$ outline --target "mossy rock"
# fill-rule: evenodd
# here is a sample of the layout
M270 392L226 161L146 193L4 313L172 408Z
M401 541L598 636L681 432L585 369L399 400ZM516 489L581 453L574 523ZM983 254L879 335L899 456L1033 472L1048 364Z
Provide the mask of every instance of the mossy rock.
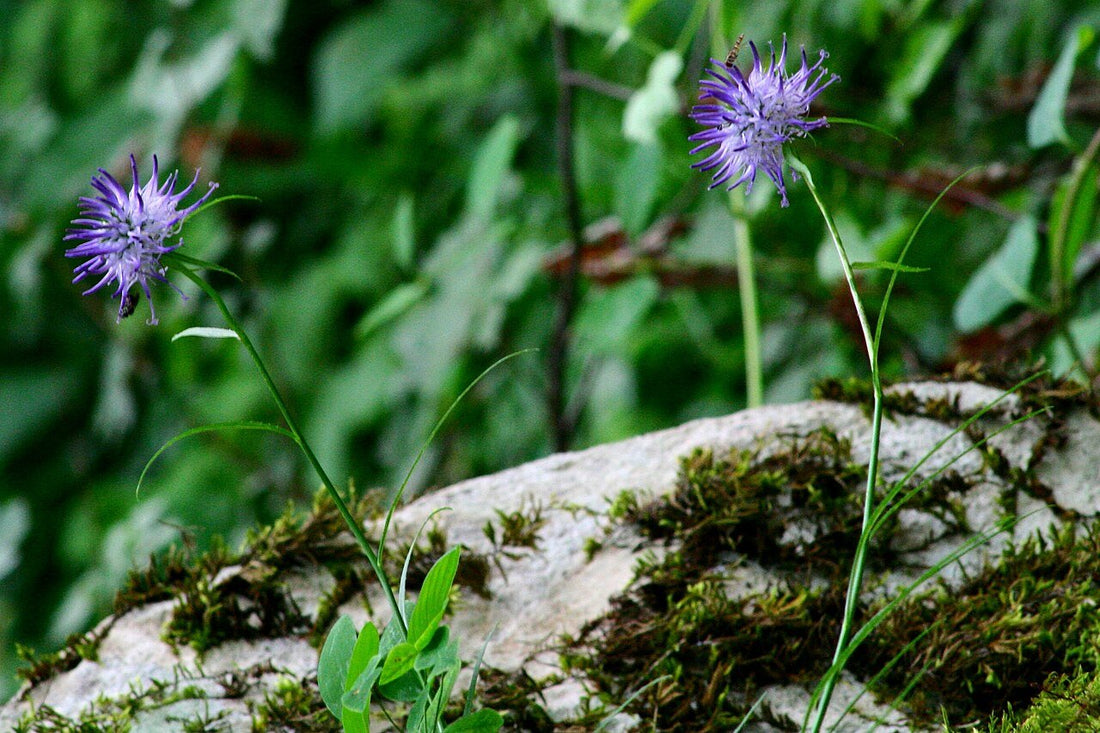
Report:
M554 456L442 489L399 510L390 567L422 524L432 517L409 577L413 591L434 558L456 543L465 546L451 626L471 660L491 632L479 699L505 713L512 730L587 730L614 712L619 730L731 730L761 693L767 693L746 730L797 729L813 685L831 659L847 572L861 521L869 426L861 384L824 385L828 398L707 419L610 445ZM1100 554L1091 520L1100 508L1100 487L1087 457L1100 439L1100 427L1090 395L1062 384L1037 382L999 402L1004 384L977 370L964 376L990 382L925 382L893 387L882 447L884 488L901 478L934 446L942 447L910 480L918 488L873 544L861 618L866 618L935 561L991 526L1003 529L896 610L854 657L837 693L833 719L857 695L839 730L863 730L880 718L882 731L980 724L991 731L1029 730L1053 720L1088 726L1072 712L1095 710ZM335 730L316 693L316 649L338 613L385 622L385 604L332 506L321 496L310 512L294 512L254 534L241 552L218 549L200 558L172 552L134 576L120 594L115 614L57 654L36 660L18 697L0 710L0 730ZM364 500L356 508L371 533L373 507Z

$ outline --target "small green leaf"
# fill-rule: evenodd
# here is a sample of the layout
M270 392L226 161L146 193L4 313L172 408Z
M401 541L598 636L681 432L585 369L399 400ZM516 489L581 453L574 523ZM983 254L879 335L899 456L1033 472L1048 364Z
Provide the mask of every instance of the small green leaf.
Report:
M387 683L379 682L378 687L379 693L384 697L390 700L408 703L416 701L421 695L425 693L424 682L415 671L410 671Z
M341 698L341 703L345 712L349 711L360 714L369 713L369 707L373 689L381 673L381 661L379 657L373 657L366 667L343 694Z
M1011 227L1002 246L977 271L967 284L955 304L953 316L957 328L964 332L974 331L991 323L1013 304L1028 297L1028 285L1039 246L1036 220L1030 216L1023 216Z
M418 279L408 283L404 283L395 287L367 312L356 325L354 331L354 338L358 340L365 339L384 326L394 321L423 299L430 292L430 282Z
M231 329L216 327L191 327L179 332L172 336L171 341L175 341L181 338L188 337L195 337L215 339L223 339L230 338L240 340L239 334Z
M499 120L489 132L486 138L477 151L470 174L467 187L466 212L475 219L488 220L496 204L519 142L519 124L515 117L507 115Z
M503 717L494 710L483 708L475 712L464 716L446 727L443 733L494 733L503 726Z
M457 641L450 641L449 636L449 630L446 625L442 625L437 628L430 641L421 652L415 661L415 670L442 670L460 664Z
M318 685L323 700L330 711L337 719L341 719L343 706L341 700L345 691L345 684L352 655L356 642L356 634L353 622L349 616L344 615L339 618L330 631L323 646L318 663Z
M902 265L895 262L885 261L872 261L870 262L852 262L851 266L853 270L868 270L877 269L907 273L920 273L930 271L930 268Z
M654 145L657 140L656 132L661 123L678 112L680 103L675 83L683 68L683 60L677 51L666 51L657 56L649 67L645 86L637 90L628 100L623 113L623 134L629 140L645 145Z
M459 562L460 548L456 547L440 557L426 575L409 623L408 639L419 649L423 649L429 642L443 616L449 599L450 591Z
M373 623L368 620L360 632L351 656L346 682L346 689L350 689L353 683L367 667L372 658L378 657L379 643L379 633Z
M1064 110L1077 58L1092 42L1096 32L1090 27L1081 25L1070 37L1039 94L1027 122L1027 140L1030 147L1039 148L1057 141L1069 146L1070 140L1064 124Z
M389 683L413 669L419 651L412 643L402 642L391 649L386 656L379 682L384 685Z

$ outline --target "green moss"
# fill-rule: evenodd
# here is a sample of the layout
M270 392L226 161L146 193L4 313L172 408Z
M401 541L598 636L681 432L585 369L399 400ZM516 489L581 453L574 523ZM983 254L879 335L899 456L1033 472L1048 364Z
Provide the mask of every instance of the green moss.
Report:
M1018 713L1010 709L994 717L985 729L987 733L1046 733L1050 731L1059 731L1065 733L1089 733L1100 730L1100 674L1080 670L1075 673L1051 675L1042 686L1042 691L1025 711Z
M33 649L20 644L16 646L17 657L27 664L17 669L17 675L32 684L37 684L75 667L83 660L96 660L99 644L102 638L109 630L112 624L108 623L94 631L84 634L74 634L69 636L64 647L56 652L38 655Z
M1100 531L1094 526L1076 533L1071 527L1050 540L1032 539L1015 548L1008 548L1001 559L959 587L934 591L896 609L852 662L851 669L871 676L902 650L922 630L926 634L882 681L883 692L888 696L926 669L909 703L910 709L927 720L946 718L954 722L984 718L1009 706L1022 707L1038 692L1050 674L1096 669L1100 659Z
M278 682L274 691L265 696L265 701L254 710L252 730L256 733L266 733L279 730L296 731L303 733L336 733L342 730L340 724L327 709L321 697L315 681L307 685L292 679L283 679Z

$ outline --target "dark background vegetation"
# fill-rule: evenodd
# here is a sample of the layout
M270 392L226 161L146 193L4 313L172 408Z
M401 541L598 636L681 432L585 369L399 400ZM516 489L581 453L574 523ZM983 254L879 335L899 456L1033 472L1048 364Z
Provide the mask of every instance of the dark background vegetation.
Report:
M333 478L365 488L395 486L445 408L480 371L508 352L538 347L492 372L465 400L429 450L411 485L416 492L546 455L559 443L582 447L745 407L744 358L728 197L690 169L688 109L705 59L738 36L830 50L829 68L844 79L820 98L820 113L875 122L902 142L860 127L837 124L799 145L857 260L890 259L936 192L968 166L979 167L930 218L908 261L931 271L905 276L891 308L883 360L891 378L937 373L963 359L1047 362L1064 373L1073 363L1057 333L1070 327L1087 361L1099 343L1093 211L1083 214L1070 303L1051 312L1047 244L1054 195L1100 122L1096 42L1083 46L1064 105L1066 135L1052 145L1028 145L1028 118L1052 69L1080 25L1100 29L1100 10L1091 0L762 0L724 3L683 0L174 0L0 0L0 571L0 700L13 689L16 641L47 651L104 615L126 570L172 543L206 547L216 535L236 545L249 527L310 496L318 484L289 442L263 433L206 433L170 448L135 498L136 479L154 450L183 429L215 421L279 419L245 353L232 341L169 340L189 325L222 325L211 304L180 277L187 299L157 287L158 327L146 326L147 304L119 325L106 293L82 299L60 240L98 166L125 180L128 154L136 154L145 180L155 152L166 169L221 182L220 193L258 196L212 208L186 224L184 252L234 269L244 281L210 275L250 331ZM788 210L763 180L747 203L760 283L766 402L806 399L815 378L866 373L860 343L823 227L804 185L792 184ZM560 79L573 88L572 142L581 223L605 225L584 259L566 369L564 408L548 408L554 327L571 231L557 154ZM1002 249L1011 226L1033 216L1034 244ZM555 68L553 23L565 28L571 75ZM670 85L647 73L656 58L683 60ZM883 274L870 272L861 281L872 307L883 290ZM998 251L1013 289L987 265Z

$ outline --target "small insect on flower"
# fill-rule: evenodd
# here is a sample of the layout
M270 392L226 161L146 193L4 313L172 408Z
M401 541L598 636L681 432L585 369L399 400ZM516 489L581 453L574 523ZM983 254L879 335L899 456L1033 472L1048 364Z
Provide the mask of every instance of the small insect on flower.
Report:
M740 33L727 57L724 64L728 70L732 68L739 54L742 43L744 39L744 34Z
M707 128L690 136L689 140L701 142L690 154L713 148L705 159L692 164L693 168L713 172L711 189L732 179L727 191L745 183L746 193L750 192L758 172L762 170L773 180L781 196L781 206L788 205L783 169L783 145L794 138L801 137L828 124L826 118L807 119L810 105L825 88L840 78L834 74L830 75L823 66L828 53L820 50L818 62L810 67L803 47L801 54L801 66L793 75L786 72L787 42L785 35L779 59L771 47L770 63L765 67L755 43L749 42L754 64L747 75L733 64L740 49L740 37L724 63L712 59L713 68L706 69L711 78L700 81L700 100L706 103L693 106L691 119Z
M161 185L157 157L153 156L153 173L144 187L140 185L136 159L131 155L132 186L128 193L110 173L101 168L90 182L99 195L80 198L81 211L63 240L79 240L79 245L65 251L65 256L89 258L75 267L74 284L89 275L101 276L99 280L82 294L90 294L110 283L118 283L112 297L120 299L117 321L132 314L139 301L139 293L143 291L150 305L150 325L157 323L149 286L149 280L164 282L166 269L160 262L161 256L182 246L182 238L174 243L168 241L178 234L184 220L209 198L219 184L211 182L206 193L189 206L181 210L177 206L194 188L198 180L198 171L190 184L178 193L174 192L179 172L171 173ZM141 291L131 290L137 284Z
M119 311L119 318L124 319L130 317L134 312L140 300L140 291L131 290L123 295Z

